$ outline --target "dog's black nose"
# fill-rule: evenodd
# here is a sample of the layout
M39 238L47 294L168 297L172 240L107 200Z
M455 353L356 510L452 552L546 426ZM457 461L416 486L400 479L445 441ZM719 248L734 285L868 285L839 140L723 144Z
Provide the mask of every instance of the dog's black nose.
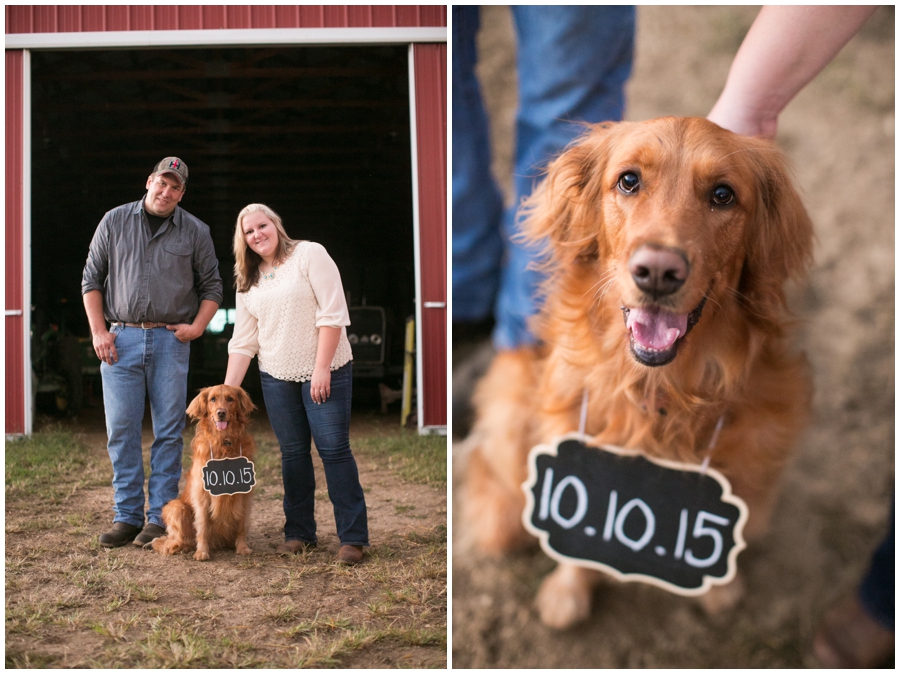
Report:
M226 410L220 409L216 411L216 413L217 417L221 420L225 419L227 413Z
M689 272L688 262L684 254L677 250L650 246L641 246L632 256L628 264L628 269L638 288L656 298L674 293L684 284Z

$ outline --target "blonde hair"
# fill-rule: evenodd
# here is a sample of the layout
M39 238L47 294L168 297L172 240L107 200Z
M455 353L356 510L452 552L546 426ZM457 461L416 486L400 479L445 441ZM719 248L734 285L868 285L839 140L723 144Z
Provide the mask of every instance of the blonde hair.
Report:
M265 204L253 203L244 207L238 214L233 242L233 250L236 262L234 268L236 292L246 292L258 282L260 273L258 269L263 259L247 245L242 226L242 219L247 215L254 212L260 211L274 223L278 236L278 244L275 262L280 263L285 261L290 255L298 241L290 238L286 233L280 216Z

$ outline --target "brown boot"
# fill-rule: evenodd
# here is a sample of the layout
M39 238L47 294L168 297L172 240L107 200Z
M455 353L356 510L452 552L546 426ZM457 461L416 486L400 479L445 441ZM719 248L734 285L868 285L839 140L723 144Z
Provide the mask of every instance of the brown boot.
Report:
M824 666L830 668L872 668L884 666L894 653L894 634L879 623L866 612L855 595L843 600L827 612L820 625L813 644L814 653Z
M166 534L166 529L163 527L149 522L133 541L134 545L146 548L155 538L162 536Z
M141 527L128 524L124 522L114 522L111 530L100 535L99 542L102 547L113 548L122 546L133 541L136 536L141 532Z
M362 558L362 546L352 545L342 545L339 551L337 559L338 562L349 565L354 565L360 562Z
M317 544L298 540L288 540L276 548L276 554L299 554L315 548Z

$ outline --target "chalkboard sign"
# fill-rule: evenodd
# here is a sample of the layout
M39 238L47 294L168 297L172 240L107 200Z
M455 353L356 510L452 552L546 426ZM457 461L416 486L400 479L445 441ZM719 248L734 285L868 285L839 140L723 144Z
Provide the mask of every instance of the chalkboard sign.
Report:
M204 489L214 496L225 495L231 495L250 492L255 484L254 463L243 457L220 459L210 459L202 468Z
M544 552L559 561L602 570L623 581L643 581L682 595L703 595L712 585L729 583L736 572L736 556L746 546L741 535L749 513L742 499L732 494L730 484L722 474L711 468L702 473L701 466L648 458L642 454L610 446L588 447L580 435L567 435L551 445L539 445L531 450L528 463L529 479L522 485L527 501L522 520L529 531L539 538Z

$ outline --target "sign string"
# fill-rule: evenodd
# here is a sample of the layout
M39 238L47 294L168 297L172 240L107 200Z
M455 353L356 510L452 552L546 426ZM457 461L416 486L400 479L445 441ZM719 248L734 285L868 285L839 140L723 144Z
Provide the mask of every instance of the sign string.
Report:
M725 417L724 414L719 417L716 425L707 450L707 454L701 465L700 474L705 475L709 466L712 453L717 443L721 431L724 425Z
M579 427L579 433L584 440L588 439L585 433L586 425L586 421L588 405L588 389L584 388L582 404L581 409Z
M701 465L700 474L705 475L708 469L713 451L717 444L720 433L724 425L725 419L724 414L719 417L708 446L706 455ZM586 421L588 406L588 389L584 388L580 415L579 428L579 434L583 439L587 439L586 432Z

